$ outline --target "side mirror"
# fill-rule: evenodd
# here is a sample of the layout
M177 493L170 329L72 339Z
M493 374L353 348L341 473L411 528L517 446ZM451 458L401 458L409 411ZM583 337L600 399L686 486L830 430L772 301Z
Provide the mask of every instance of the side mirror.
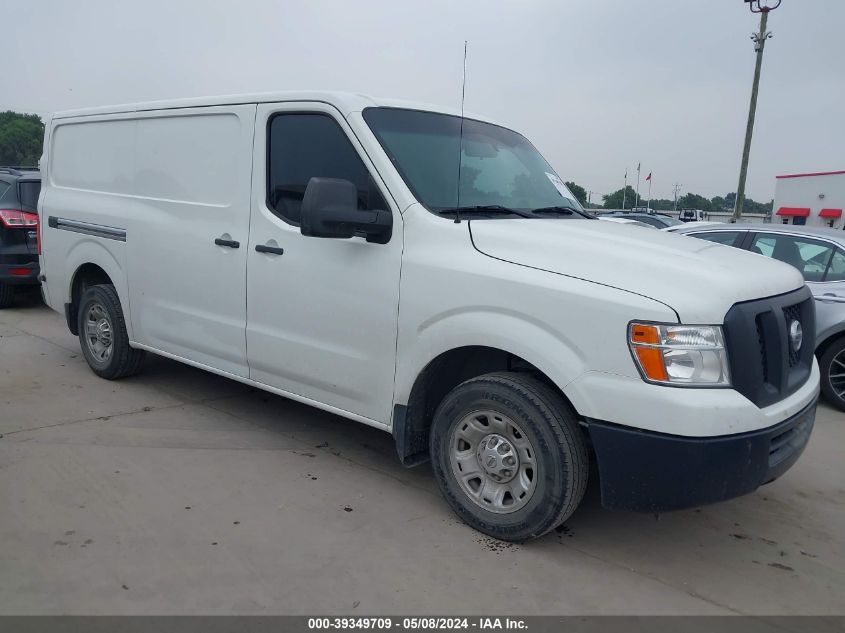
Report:
M358 210L358 196L356 186L348 180L318 177L313 177L308 182L301 205L300 227L302 235L325 238L350 238L356 235L363 235L368 242L388 243L392 232L392 215L390 211L372 210Z

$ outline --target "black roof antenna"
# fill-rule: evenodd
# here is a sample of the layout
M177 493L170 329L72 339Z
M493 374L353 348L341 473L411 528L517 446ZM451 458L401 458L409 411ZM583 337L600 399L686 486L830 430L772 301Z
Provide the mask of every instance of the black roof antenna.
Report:
M466 76L467 42L465 39L464 47L462 87L461 106L461 113L459 139L459 153L458 157L459 161L458 168L457 191L457 196L456 213L454 223L460 223L460 206L461 184L462 153L463 147L462 141L463 135L464 111Z

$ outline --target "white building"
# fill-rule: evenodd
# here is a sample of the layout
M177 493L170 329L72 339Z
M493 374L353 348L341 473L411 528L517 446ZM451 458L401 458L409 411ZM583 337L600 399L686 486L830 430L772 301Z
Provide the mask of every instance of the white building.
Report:
M843 208L845 208L845 171L834 171L777 176L773 214L773 221L788 224L819 226L827 226L839 229L845 228L843 217Z

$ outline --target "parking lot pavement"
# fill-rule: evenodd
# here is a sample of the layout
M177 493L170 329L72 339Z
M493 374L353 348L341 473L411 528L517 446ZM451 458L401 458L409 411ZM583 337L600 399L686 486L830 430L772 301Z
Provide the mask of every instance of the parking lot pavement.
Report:
M350 613L694 614L840 614L845 612L845 415L823 405L807 453L788 474L750 496L713 506L656 517L603 510L594 481L581 508L562 529L527 545L508 545L485 537L458 522L439 495L427 465L407 471L397 462L390 435L162 358L149 357L143 375L117 382L101 381L89 371L62 318L33 300L0 316L0 614Z

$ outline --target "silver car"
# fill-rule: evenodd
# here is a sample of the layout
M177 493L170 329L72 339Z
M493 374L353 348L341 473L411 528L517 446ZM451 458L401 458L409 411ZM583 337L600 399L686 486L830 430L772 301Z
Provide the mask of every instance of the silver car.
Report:
M822 391L828 400L839 409L845 410L845 231L802 226L770 224L716 224L708 225L670 227L670 231L750 251L788 263L801 271L816 300L816 355L820 366Z

